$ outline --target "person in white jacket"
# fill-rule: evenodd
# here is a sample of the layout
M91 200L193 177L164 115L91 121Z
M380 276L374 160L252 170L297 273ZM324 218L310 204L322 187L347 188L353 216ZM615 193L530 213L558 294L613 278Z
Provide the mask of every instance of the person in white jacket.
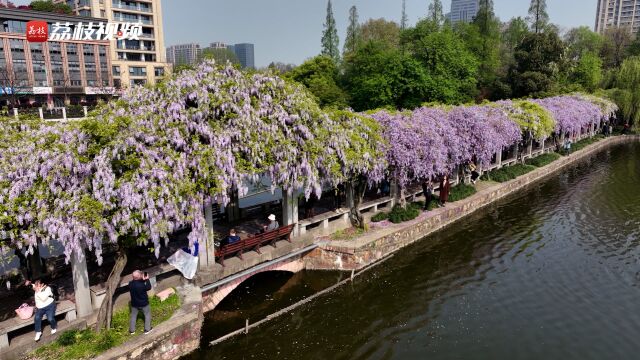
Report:
M35 328L35 341L39 341L42 335L42 321L43 315L46 315L51 327L51 335L55 334L57 330L57 325L55 317L56 307L56 303L51 288L39 280L35 280L34 284L27 280L26 284L27 286L31 285L35 292L35 296L36 309L34 322Z

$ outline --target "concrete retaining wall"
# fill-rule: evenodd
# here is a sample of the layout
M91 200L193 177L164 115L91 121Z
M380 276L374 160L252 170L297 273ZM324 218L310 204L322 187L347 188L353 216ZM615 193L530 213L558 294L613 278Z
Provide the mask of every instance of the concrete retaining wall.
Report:
M332 241L313 251L304 258L307 269L325 270L334 269L347 270L358 269L379 260L412 243L421 239L434 232L459 220L483 207L522 189L606 148L618 144L640 141L640 136L618 136L605 139L543 167L508 182L495 185L461 201L449 204L444 208L437 209L422 215L414 221L402 224L393 225L385 229L377 229L359 238L349 241Z
M182 305L170 319L160 324L148 335L142 335L116 348L110 350L95 359L99 360L127 360L131 359L152 360L172 360L188 354L197 349L200 344L201 329L203 322L202 297L200 288L195 286L188 285L178 288L178 293L181 297Z

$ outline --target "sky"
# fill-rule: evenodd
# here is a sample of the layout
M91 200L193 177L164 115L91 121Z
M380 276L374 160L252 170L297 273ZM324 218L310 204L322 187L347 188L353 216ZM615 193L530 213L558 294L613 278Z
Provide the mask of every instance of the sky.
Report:
M243 43L255 43L255 60L258 67L266 66L272 61L297 64L320 53L320 40L326 15L327 0L162 0L164 24L165 46L195 42L207 47L209 43L220 41L228 44ZM340 49L346 32L349 8L354 5L358 8L361 23L371 18L382 18L400 22L402 0L333 0L333 7L341 42ZM573 27L585 25L593 28L595 22L596 0L547 0L549 14L552 22L566 29ZM494 0L495 13L504 21L516 16L526 16L530 0ZM410 25L425 16L430 0L406 0ZM451 0L443 0L445 12L449 11ZM15 4L27 4L30 0L17 0Z

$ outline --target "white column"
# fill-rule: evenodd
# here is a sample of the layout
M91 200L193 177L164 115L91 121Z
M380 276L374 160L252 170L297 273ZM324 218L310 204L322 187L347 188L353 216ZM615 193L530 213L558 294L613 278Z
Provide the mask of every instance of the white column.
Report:
M283 226L287 226L293 224L298 224L298 198L297 196L298 192L294 190L291 191L291 195L286 189L282 189L283 199L282 198L283 222ZM293 230L293 236L298 236L298 230L296 225Z
M66 108L63 107L62 109L63 119L66 120L67 120L67 117Z
M206 236L203 241L199 243L199 269L201 270L212 269L215 263L215 249L214 240L215 242L213 227L212 208L212 204L210 200L205 202L204 211L205 222L206 232Z
M77 316L81 318L91 315L93 311L91 300L90 286L89 284L86 257L83 249L80 255L74 252L71 257L72 273L74 287L76 308Z
M502 150L499 150L496 155L496 162L497 168L501 168L502 166Z
M39 116L42 121L44 119L43 110L42 108L37 109L39 110Z
M85 119L87 116L88 118L88 110L87 106L83 106L83 111Z
M18 108L17 110L17 108L13 108L14 116L15 119L18 120L19 120Z

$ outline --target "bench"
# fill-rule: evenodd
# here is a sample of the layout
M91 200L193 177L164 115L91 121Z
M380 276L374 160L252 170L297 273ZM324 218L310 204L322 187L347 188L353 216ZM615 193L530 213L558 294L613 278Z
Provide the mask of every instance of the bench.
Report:
M157 276L159 276L172 271L176 269L171 265L167 263L164 263L142 270L148 273L149 277L152 287L155 287L157 280ZM106 294L106 287L102 284L98 284L90 287L91 298L94 309L98 309L100 307L103 300ZM116 288L121 288L127 286L132 279L132 274L128 274L120 278L120 282Z
M0 350L9 347L8 333L30 326L34 324L35 308L34 310L34 315L29 319L23 320L18 317L13 318L0 323ZM65 314L65 320L72 323L76 318L76 308L74 303L68 300L64 300L57 303L56 312L56 316Z
M291 233L295 225L295 223L287 226L281 227L275 230L263 233L244 239L238 241L231 244L225 244L216 249L215 257L220 259L220 263L224 268L224 258L231 255L237 256L241 259L244 252L253 250L260 254L260 247L261 247L267 244L276 247L276 242L283 238L289 242L291 242Z

